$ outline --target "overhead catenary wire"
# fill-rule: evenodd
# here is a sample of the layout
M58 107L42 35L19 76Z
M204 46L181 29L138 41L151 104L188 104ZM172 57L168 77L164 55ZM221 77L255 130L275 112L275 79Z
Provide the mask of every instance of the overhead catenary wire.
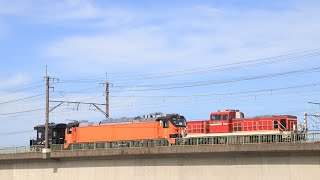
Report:
M22 111L18 111L14 112L4 113L0 114L0 116L12 115L26 113L38 111L43 110L45 110L45 108L41 108L37 109L34 109Z
M97 88L86 88L88 89L84 89L75 91L55 91L59 93L74 94L78 94L87 93L102 92L101 90L97 90Z
M9 90L7 91L14 90L18 90L19 89L33 87L35 85L43 83L43 81L35 81L37 82L32 82L25 84L18 85L20 86L18 87L5 88L5 90Z
M162 101L153 103L139 104L133 103L129 105L129 104L125 106L113 107L112 111L116 112L120 112L126 110L151 109L155 108L166 107L170 104L176 104L174 105L183 104L185 109L188 106L194 107L194 103L190 103L193 102L201 102L202 105L209 103L212 104L224 102L223 100L226 100L226 98L222 99L213 98L204 98L206 99L188 100L184 100L166 101ZM279 96L276 96L276 94L268 97L263 97L258 98L254 96L251 97L253 98L246 98L245 101L240 99L234 99L234 97L229 97L233 99L228 99L227 101L228 103L233 102L244 102L246 103L250 101L264 101L274 99L278 100L276 101L288 102L288 98L296 96L302 96L300 97L306 96L310 96L310 94L305 95L294 95L282 94L283 99L279 99ZM320 96L319 92L318 94L311 94L314 98ZM207 100L207 103L202 102Z
M234 95L227 96L221 97L204 97L192 99L183 99L172 101L168 101L164 99L163 101L148 103L150 104L143 104L144 105L150 105L165 104L181 102L196 102L208 100L212 100L219 101L223 102L224 100L228 102L234 102L246 100L255 100L271 99L275 99L279 97L280 96L281 97L285 95L287 97L306 96L310 95L314 96L318 96L319 94L320 93L314 94L303 94L301 93L319 92L320 90L316 90L318 91L311 91L291 92L280 93L270 94L265 94L251 95L233 96ZM127 106L140 105L142 104L140 104L131 103L131 104ZM120 107L125 107L123 106L117 106Z
M162 78L164 77L168 78L172 77L199 74L215 72L228 70L232 69L233 70L237 69L244 68L259 66L269 64L279 63L284 62L293 61L305 58L312 57L320 56L320 49L315 49L311 50L303 51L293 53L276 56L264 58L257 59L225 64L212 66L191 68L187 69L182 69L174 71L157 73L149 74L145 74L126 76L109 78L113 82L118 81L139 80L152 79ZM97 78L91 79L75 79L63 80L59 83L96 83L105 80L105 78Z
M32 130L26 130L24 131L9 132L2 132L4 133L0 132L0 135L11 135L22 134L34 132L34 130L30 131Z
M9 92L18 92L38 88L43 86L39 84L41 84L44 82L42 81L35 81L37 82L33 82L25 84L19 85L18 87L6 88L2 89L2 91Z
M192 96L175 96L181 100L167 101L167 97L163 97L157 96L157 98L163 98L163 100L159 101L160 100L149 102L151 103L145 104L137 103L135 102L140 100L135 98L145 98L143 97L139 97L133 96L131 97L127 96L127 98L134 98L130 100L128 100L132 102L125 103L121 103L121 106L114 106L115 104L111 103L113 104L112 108L120 108L137 106L146 105L152 105L149 107L153 107L156 106L160 104L171 104L168 102L171 102L175 104L178 102L197 102L205 100L217 100L221 101L221 97L222 98L228 102L235 101L235 102L240 98L246 98L246 100L249 98L253 100L259 100L268 98L269 99L277 98L280 95L286 95L293 94L292 97L295 96L302 96L300 97L307 96L305 93L315 92L319 92L320 90L319 89L315 90L296 91L280 93L276 91L283 90L293 88L298 88L309 87L306 85L302 86L297 86L287 87L275 89L270 89L260 90L241 92L234 92L215 94L205 94ZM320 86L315 84L310 84L310 87L315 87ZM316 96L319 94L308 94L308 95L312 96ZM257 94L255 94L259 92L271 92L262 94L261 93ZM176 97L172 96L168 98L170 99ZM262 96L269 96L267 97L260 97ZM147 100L143 100L144 103ZM240 95L242 94L247 94L245 95ZM118 101L120 100L116 100L116 102ZM116 98L118 97L113 97Z
M149 97L153 98L154 97L164 98L177 97L193 97L210 96L217 96L230 95L245 94L263 92L268 92L284 90L291 89L295 89L299 88L308 87L318 86L320 85L320 81L319 83L305 84L292 86L288 86L284 87L276 88L263 89L247 91L242 91L232 92L208 94L202 94L184 95L178 95L174 96L174 95L169 96L163 95L165 96L110 96L113 97L134 97L132 98L138 97L142 97L144 98Z
M288 89L293 88L297 88L309 86L315 86L319 85L319 83L317 84L306 84L302 85L294 86L279 88L267 89L251 91L241 92L230 92L223 94L208 94L200 95L202 94L194 95L192 96L211 96L224 95L237 94L254 93L266 91L274 91ZM16 112L0 114L0 115L4 116L2 115L8 115L24 113L40 110L44 110L42 109L35 109L37 110L32 110Z
M168 77L177 76L191 75L196 74L212 72L216 72L228 70L234 70L236 69L252 67L264 65L290 61L296 60L309 57L313 57L320 56L320 52L318 48L317 50L311 51L305 51L304 53L309 52L306 54L298 55L296 55L302 53L295 53L266 58L259 59L255 60L244 61L235 63L225 64L213 66L205 67L201 67L184 70L180 70L155 74L149 74L132 76L128 76L116 78L112 78L113 81L127 80L129 79L136 80L141 78L142 79L148 79ZM294 55L296 56L287 57L285 57L289 55ZM254 64L247 64L249 63L256 63ZM280 58L281 59L276 59L276 58Z
M301 95L302 92L315 92L313 91L301 91L297 92L289 92L281 93L265 94L253 95L247 96L249 95L243 96L230 96L233 94L227 93L224 95L231 95L227 97L232 99L233 100L228 100L228 102L238 102L236 101L242 102L242 100L236 100L239 98L251 97L255 97L254 98L246 99L248 101L256 101L269 99L278 98L280 94L282 95L286 95L286 97L292 97L292 95L288 96L288 94L297 94L293 96L307 96L307 95ZM113 110L114 111L118 111L132 109L141 109L159 107L172 103L178 104L188 102L190 102L190 100L184 100L178 101L174 100L176 101L159 101L151 103L143 104L138 104L134 103L130 105L116 106L112 106ZM192 100L196 102L206 100L210 100L211 104L213 99L210 97L209 99L208 97L204 99L203 98L195 100ZM27 113L29 114L24 114L24 118L25 116L28 117L36 115L28 115L31 113ZM262 96L264 96L267 95L270 97L259 98L257 97ZM57 115L61 114L61 112L56 112L53 114ZM69 114L67 113L73 110L69 110L64 113L65 115ZM318 96L320 94L311 94L314 96ZM42 115L38 115L36 116L43 117L43 115ZM214 100L219 101L219 98ZM236 98L238 98L237 99L233 99Z
M175 83L173 84L163 84L161 85L159 86L165 86L166 87L161 87L161 89L166 88L184 88L182 85L184 84L182 83ZM307 57L308 55L312 56L316 56L318 55L316 51L312 52L307 52L310 54L301 55L293 57L291 57L287 60L293 60L294 58L298 58ZM12 91L16 90L21 91L40 87L41 86L42 88L42 85L38 86L27 87L18 89L11 89ZM192 82L188 85L195 86L202 86L204 85L199 83L207 83L205 82L197 81L199 82ZM160 85L154 85L151 84L151 86L150 85L144 86L142 85L138 87L154 87L156 87ZM70 92L71 94L74 93L80 93L78 94L85 93L86 92L81 92L81 89L80 91ZM204 94L204 96L215 96L218 94ZM243 79L239 78L234 80L238 81L242 81L247 80L249 79ZM271 60L267 62L273 62L275 63L280 61L274 59L271 61ZM139 92L140 91L145 91L149 89L138 89ZM270 89L264 90L266 91L274 91L276 90ZM134 90L130 89L127 91L137 91L138 90L133 89ZM10 101L6 101L8 102L3 102L4 104L12 102ZM179 70L175 72L181 72L181 74L183 70ZM169 87L171 86L181 86L183 87ZM206 69L203 68L199 68L201 71ZM30 111L23 111L22 113L26 113ZM232 92L235 93L245 93L243 92ZM22 99L18 99L16 100L11 100L14 101L18 101ZM292 73L295 74L299 74L299 72L297 72ZM212 82L215 83L224 83L222 82ZM67 93L69 92L63 91L60 92ZM196 70L198 68L193 68L193 70ZM316 72L319 70L315 70L312 72ZM301 73L309 73L307 72L300 72ZM249 78L254 78L253 76L251 77L246 77ZM199 95L194 95L197 96L201 96L201 94ZM230 82L233 82L233 80L230 80ZM129 86L123 86L126 87L131 87ZM231 64L233 65L238 65L236 64ZM254 64L257 65L258 65L258 63ZM192 84L193 83L198 83L196 84ZM185 71L187 71L187 72L191 69ZM227 93L225 94L229 94L231 93ZM234 68L236 66L233 66L233 67ZM20 113L16 113L19 114L21 114ZM162 74L157 74L160 75ZM170 74L173 75L175 74Z
M300 70L290 71L277 73L260 75L254 76L241 77L239 78L231 79L207 81L203 82L204 81L190 82L179 83L163 84L152 84L135 86L134 88L145 87L158 87L160 88L155 88L135 89L129 89L125 91L148 91L163 90L168 89L187 88L196 87L213 85L229 83L236 82L247 81L260 79L271 78L290 75L297 74L304 74L309 73L320 72L320 67L314 67L316 68L312 68ZM130 88L130 86L119 86L117 87L126 88ZM115 92L122 92L120 91L112 91Z
M39 88L44 86L41 85L36 85L38 86L26 87L28 88L23 88L12 90L5 90L2 92L9 92L14 93L23 92L30 91L35 89L39 89Z
M45 95L45 93L41 94L40 94L27 97L22 98L9 101L1 102L0 101L0 105L5 104L16 102L24 100L33 98L38 97Z
M236 101L236 99L243 98L253 98L253 100L265 99L267 98L262 98L259 96L269 96L269 99L275 98L279 96L279 95L283 95L296 94L295 96L307 96L302 93L319 92L320 90L312 90L285 92L279 93L278 91L284 90L304 88L308 87L312 87L314 88L319 87L320 83L316 83L312 84L305 84L293 86L282 87L280 88L264 89L248 91L228 92L224 93L206 94L187 95L171 96L113 96L112 98L124 97L126 98L135 98L126 103L128 104L120 103L124 105L120 106L111 106L114 108L132 108L133 106L150 105L151 108L160 104L171 104L165 99L170 98L177 98L181 99L181 102L200 101L207 99L212 99L213 98L217 100L221 99L221 98L225 99L228 98L228 99L232 98L232 100L227 100L227 102L234 101ZM163 98L163 100L159 101L154 101L150 103L146 104L144 104L134 102L140 99L134 99L137 98ZM170 101L175 104L180 101L174 100L176 101ZM266 93L262 94L259 92L271 92L266 94ZM319 94L308 94L311 95L317 96ZM244 96L238 96L242 94L247 94ZM189 98L193 98L194 99L189 99Z

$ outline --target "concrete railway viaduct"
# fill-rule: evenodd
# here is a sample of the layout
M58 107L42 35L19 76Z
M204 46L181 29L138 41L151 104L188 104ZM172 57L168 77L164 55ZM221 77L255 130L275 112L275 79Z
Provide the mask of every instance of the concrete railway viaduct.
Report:
M269 144L251 144L229 145L209 145L187 146L156 147L85 150L51 152L50 159L43 159L43 154L40 152L33 152L9 154L0 154L0 180L55 180L59 179L72 180L103 180L107 179L118 180L195 180L261 180L320 180L320 143L271 143Z

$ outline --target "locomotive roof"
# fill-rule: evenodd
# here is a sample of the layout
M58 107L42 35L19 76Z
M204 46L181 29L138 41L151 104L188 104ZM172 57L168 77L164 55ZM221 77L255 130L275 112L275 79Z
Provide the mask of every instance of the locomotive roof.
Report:
M259 118L268 118L283 117L293 117L297 118L297 116L291 115L262 115L260 116L248 117L240 118L233 119L236 120L246 119Z
M54 124L56 123L49 123L49 128L66 128L66 124L64 123ZM38 125L34 127L34 131L35 130L39 128L45 128L45 125Z
M129 123L148 122L153 122L157 121L161 119L164 120L169 118L170 116L175 115L182 117L184 117L177 114L169 114L157 113L153 113L155 114L150 114L141 116L133 117L112 118L108 118L104 120L96 122L92 122L84 121L74 122L68 123L67 127L72 127L77 126L81 127L90 126L95 126L111 124L120 124Z
M146 122L155 122L160 117L155 117L153 118L108 118L104 120L97 122L79 122L79 126L94 126L98 125L115 124L129 123Z
M262 115L258 116L255 116L255 118L268 117L274 117L287 116L294 116L292 115Z

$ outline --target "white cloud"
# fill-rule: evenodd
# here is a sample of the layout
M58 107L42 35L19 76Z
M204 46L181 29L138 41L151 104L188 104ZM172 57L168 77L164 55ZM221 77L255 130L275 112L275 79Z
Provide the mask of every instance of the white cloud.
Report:
M206 13L211 14L213 15L217 13L221 13L222 11L221 9L214 7L206 5L197 5L196 4L195 9L202 13Z
M0 89L4 89L16 87L20 85L25 83L28 79L25 75L21 74L16 74L8 78L0 77L1 84L0 85Z
M82 37L74 37L66 38L63 40L52 44L49 48L49 55L55 57L66 59L77 62L90 59L97 62L102 63L106 62L107 64L111 63L146 63L147 59L151 60L160 60L161 58L159 55L157 59L153 59L162 52L156 52L166 46L166 41L161 37L155 37L150 34L146 32L128 32L119 34ZM134 62L132 61L134 57L135 58ZM164 58L163 61L167 61Z
M205 11L200 15L191 10L189 14L184 8L184 16L173 16L170 12L160 15L149 12L149 24L137 25L131 29L93 35L66 37L50 44L47 51L49 57L56 59L62 59L67 67L76 66L80 69L94 69L98 70L102 67L118 64L127 65L176 64L182 66L192 66L202 64L220 64L238 61L282 54L298 51L313 49L320 47L320 37L317 35L320 30L320 25L315 21L320 17L320 13L307 9L300 10L272 11L253 10L246 12L242 12L234 10L225 11L212 9ZM165 17L166 21L161 24L157 24L157 16ZM137 24L141 21L145 21L146 13L142 13L143 17L139 17ZM179 15L179 8L174 12ZM200 6L200 8L212 8L205 6ZM213 16L203 16L207 13ZM199 10L199 5L194 9Z
M91 20L103 16L103 11L96 7L88 1L84 0L66 0L64 1L57 1L53 3L43 2L41 4L41 8L36 8L32 7L33 11L31 15L35 20L39 19L43 21L47 21L49 22L54 21L58 22L61 21L82 20Z
M18 0L5 0L0 2L0 14L10 16L15 16L24 19L26 22L38 24L50 24L58 26L81 26L81 25L89 27L94 26L112 27L120 25L129 21L133 18L131 14L126 11L116 8L101 8L93 2L88 0L65 0L59 1L37 0L26 0L22 1Z
M98 9L96 8L86 0L67 0L51 2L52 1L42 0L38 1L32 0L4 0L0 2L0 14L7 15L12 15L20 17L28 16L28 17L36 15L40 16L41 15L46 16L51 13L52 17L58 17L65 16L65 18L85 18L96 17L99 13Z

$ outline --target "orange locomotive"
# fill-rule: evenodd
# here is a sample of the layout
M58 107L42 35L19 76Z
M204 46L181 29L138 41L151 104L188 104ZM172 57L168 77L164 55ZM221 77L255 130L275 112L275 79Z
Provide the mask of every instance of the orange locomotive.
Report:
M180 138L185 136L186 130L186 121L184 117L177 114L165 114L158 113L156 114L152 114L140 117L131 118L109 119L99 122L95 124L86 122L72 122L67 125L65 139L64 148L68 148L71 144L84 143L91 143L95 142L99 143L106 142L133 141L142 140L167 140L171 145L176 143L176 138Z

